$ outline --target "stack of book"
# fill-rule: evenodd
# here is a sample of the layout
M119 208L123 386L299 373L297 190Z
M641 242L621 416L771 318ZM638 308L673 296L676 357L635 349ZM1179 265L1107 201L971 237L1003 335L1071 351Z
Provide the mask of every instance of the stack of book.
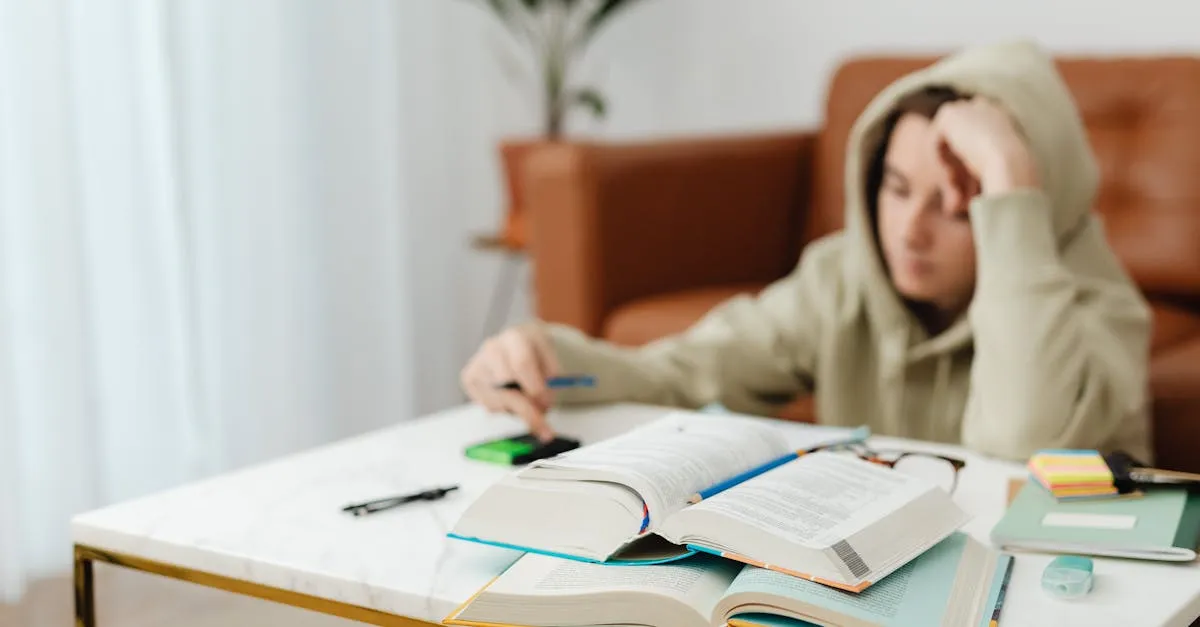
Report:
M447 625L566 626L632 624L656 627L845 625L849 626L986 625L997 614L1013 560L958 530L969 518L938 485L847 454L794 451L774 425L749 418L680 412L611 439L528 465L488 488L467 508L450 533L450 537L524 551L508 569L444 620Z
M1027 464L1033 478L1057 500L1074 500L1118 497L1119 491L1115 484L1113 473L1108 464L1098 451L1092 450L1060 449L1047 449L1039 452L1030 458Z

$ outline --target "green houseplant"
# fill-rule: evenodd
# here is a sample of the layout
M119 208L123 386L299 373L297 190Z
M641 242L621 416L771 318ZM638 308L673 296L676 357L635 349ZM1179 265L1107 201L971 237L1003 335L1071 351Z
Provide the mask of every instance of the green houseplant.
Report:
M556 140L562 136L567 113L574 107L582 107L598 118L603 118L607 109L605 98L595 87L572 86L571 71L576 60L587 48L597 33L623 9L633 4L634 0L476 0L494 14L512 37L532 53L539 76L543 106L542 133L545 139Z
M586 50L598 32L625 8L634 4L635 0L473 0L495 16L514 40L533 57L542 106L540 134L533 138L502 141L500 148L508 194L509 206L501 239L506 247L518 249L525 247L525 231L522 208L523 193L519 173L525 158L544 144L562 141L568 114L575 108L582 108L598 119L604 119L608 108L606 99L596 87L574 85L572 72L578 59Z

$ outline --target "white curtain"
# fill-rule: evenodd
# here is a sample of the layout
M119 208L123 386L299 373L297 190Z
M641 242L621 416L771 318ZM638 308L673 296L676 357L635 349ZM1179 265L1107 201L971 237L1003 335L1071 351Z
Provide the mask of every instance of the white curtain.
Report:
M429 60L444 51L445 2L380 0L0 0L0 602L17 598L26 582L69 565L68 519L77 512L404 419L456 401L455 374L467 341L456 337L454 244L462 234L448 165L456 156L443 148L455 131L447 118L464 107L443 101L447 87Z

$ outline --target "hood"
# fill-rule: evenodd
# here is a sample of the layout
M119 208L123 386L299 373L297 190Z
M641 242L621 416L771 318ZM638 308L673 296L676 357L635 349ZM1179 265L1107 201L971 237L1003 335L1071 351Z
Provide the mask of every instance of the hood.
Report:
M1025 137L1037 162L1042 183L1054 212L1053 223L1060 249L1091 212L1100 174L1082 120L1069 89L1058 72L1053 57L1031 41L1019 40L968 48L903 77L890 84L871 101L850 131L845 170L846 226L848 248L847 271L854 274L850 284L861 285L876 331L884 332L910 328L914 321L893 289L886 274L867 213L865 186L870 157L881 144L884 120L896 103L905 95L931 85L948 85L959 91L990 98L1006 108ZM937 344L960 344L971 336L965 318L937 338Z

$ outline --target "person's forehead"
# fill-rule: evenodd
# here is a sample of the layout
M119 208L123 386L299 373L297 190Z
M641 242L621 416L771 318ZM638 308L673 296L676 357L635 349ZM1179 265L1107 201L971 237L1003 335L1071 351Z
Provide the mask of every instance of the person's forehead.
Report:
M939 172L946 167L939 157L935 137L936 132L928 119L913 113L901 118L894 128L888 146L886 161L888 168L905 175L912 175L934 171Z

